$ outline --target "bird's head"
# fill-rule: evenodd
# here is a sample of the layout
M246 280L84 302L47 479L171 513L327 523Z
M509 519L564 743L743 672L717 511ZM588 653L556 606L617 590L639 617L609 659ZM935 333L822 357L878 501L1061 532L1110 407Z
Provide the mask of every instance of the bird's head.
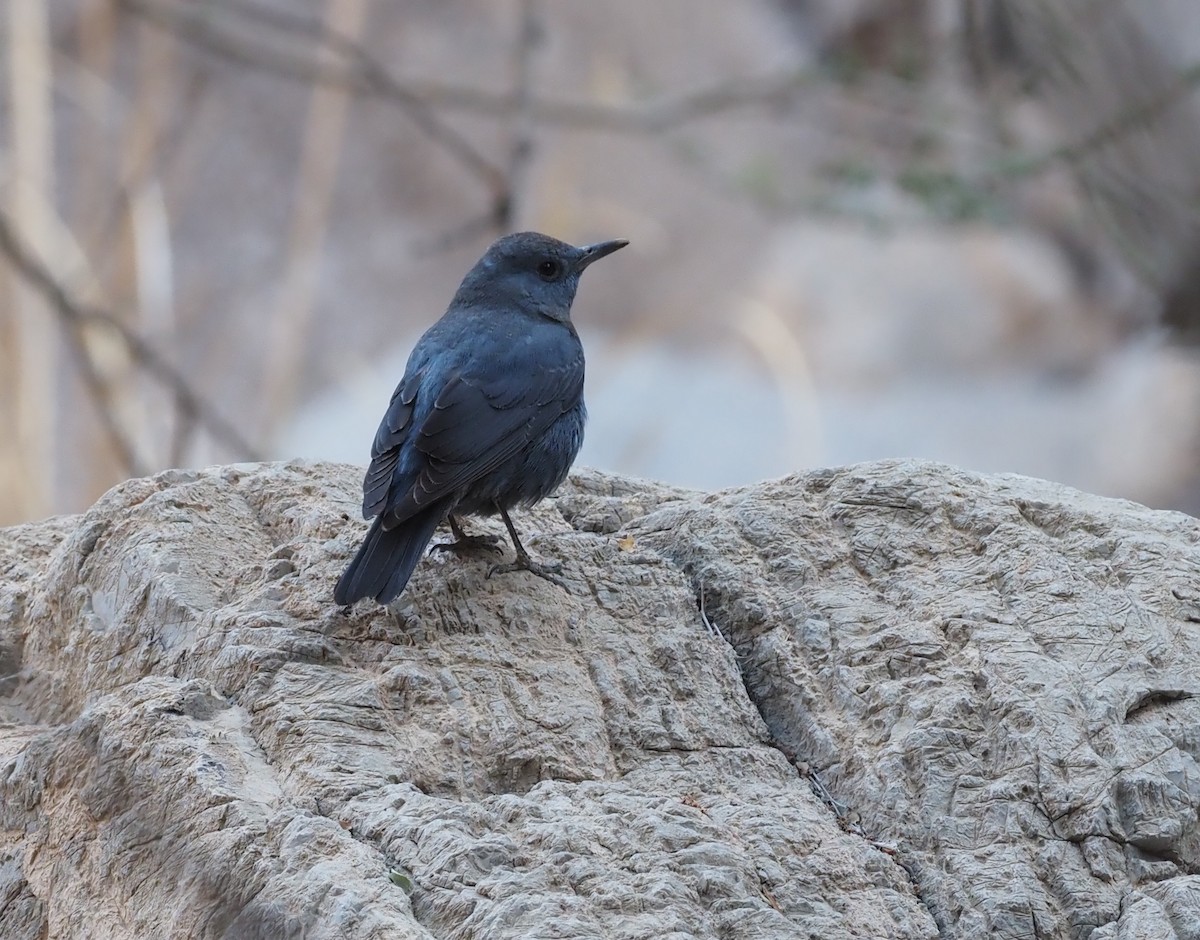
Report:
M493 243L464 279L457 295L459 303L515 305L558 321L568 321L581 274L591 263L627 245L627 240L619 239L578 247L539 233L523 232L505 236Z

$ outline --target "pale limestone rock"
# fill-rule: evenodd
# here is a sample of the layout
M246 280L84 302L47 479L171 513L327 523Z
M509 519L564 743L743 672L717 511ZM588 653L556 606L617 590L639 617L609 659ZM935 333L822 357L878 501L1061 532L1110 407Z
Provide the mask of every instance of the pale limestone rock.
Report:
M813 473L712 496L585 471L519 524L543 554L565 560L564 588L521 574L486 580L487 559L427 559L392 610L362 604L347 616L330 603L331 584L360 537L357 468L327 464L254 465L174 472L116 487L86 514L0 531L0 660L12 678L0 678L0 935L5 937L754 938L1196 937L1200 728L1200 523L1018 477L981 477L926 462L888 462Z

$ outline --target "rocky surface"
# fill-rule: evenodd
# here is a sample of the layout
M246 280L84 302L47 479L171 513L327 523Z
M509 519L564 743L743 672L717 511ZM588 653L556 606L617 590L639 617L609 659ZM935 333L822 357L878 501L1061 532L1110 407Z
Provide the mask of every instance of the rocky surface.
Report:
M1200 935L1200 522L1026 478L981 477L926 462L888 462L817 472L710 496L583 470L552 500L518 521L540 553L565 560L562 587L521 574L486 580L487 558L426 560L397 605L337 610L330 587L358 540L358 469L332 464L242 465L126 482L84 514L0 531L0 936L7 938L324 937L501 938L1194 938Z

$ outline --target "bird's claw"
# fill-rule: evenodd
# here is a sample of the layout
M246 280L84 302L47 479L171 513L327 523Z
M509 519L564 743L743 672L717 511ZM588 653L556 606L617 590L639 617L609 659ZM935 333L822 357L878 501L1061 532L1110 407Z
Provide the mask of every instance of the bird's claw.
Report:
M562 587L562 583L556 576L562 573L562 564L558 562L543 562L535 561L526 554L518 554L516 560L510 563L492 565L487 572L487 579L499 574L505 574L520 571L526 571Z

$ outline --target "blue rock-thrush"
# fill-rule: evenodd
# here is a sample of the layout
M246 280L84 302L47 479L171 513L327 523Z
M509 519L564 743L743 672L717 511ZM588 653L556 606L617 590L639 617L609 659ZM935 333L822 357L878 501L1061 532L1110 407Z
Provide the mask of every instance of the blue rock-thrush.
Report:
M443 547L459 550L495 546L497 538L464 535L457 517L500 513L513 543L516 561L491 567L489 574L522 569L547 577L556 567L532 560L519 540L507 510L535 504L562 484L580 448L585 424L583 347L569 315L581 274L588 265L629 243L618 239L579 248L538 233L517 233L498 239L465 277L445 314L417 342L375 437L364 483L363 517L374 520L365 539L334 590L334 600L344 606L369 597L385 605L402 592L438 525L448 520L456 541Z

